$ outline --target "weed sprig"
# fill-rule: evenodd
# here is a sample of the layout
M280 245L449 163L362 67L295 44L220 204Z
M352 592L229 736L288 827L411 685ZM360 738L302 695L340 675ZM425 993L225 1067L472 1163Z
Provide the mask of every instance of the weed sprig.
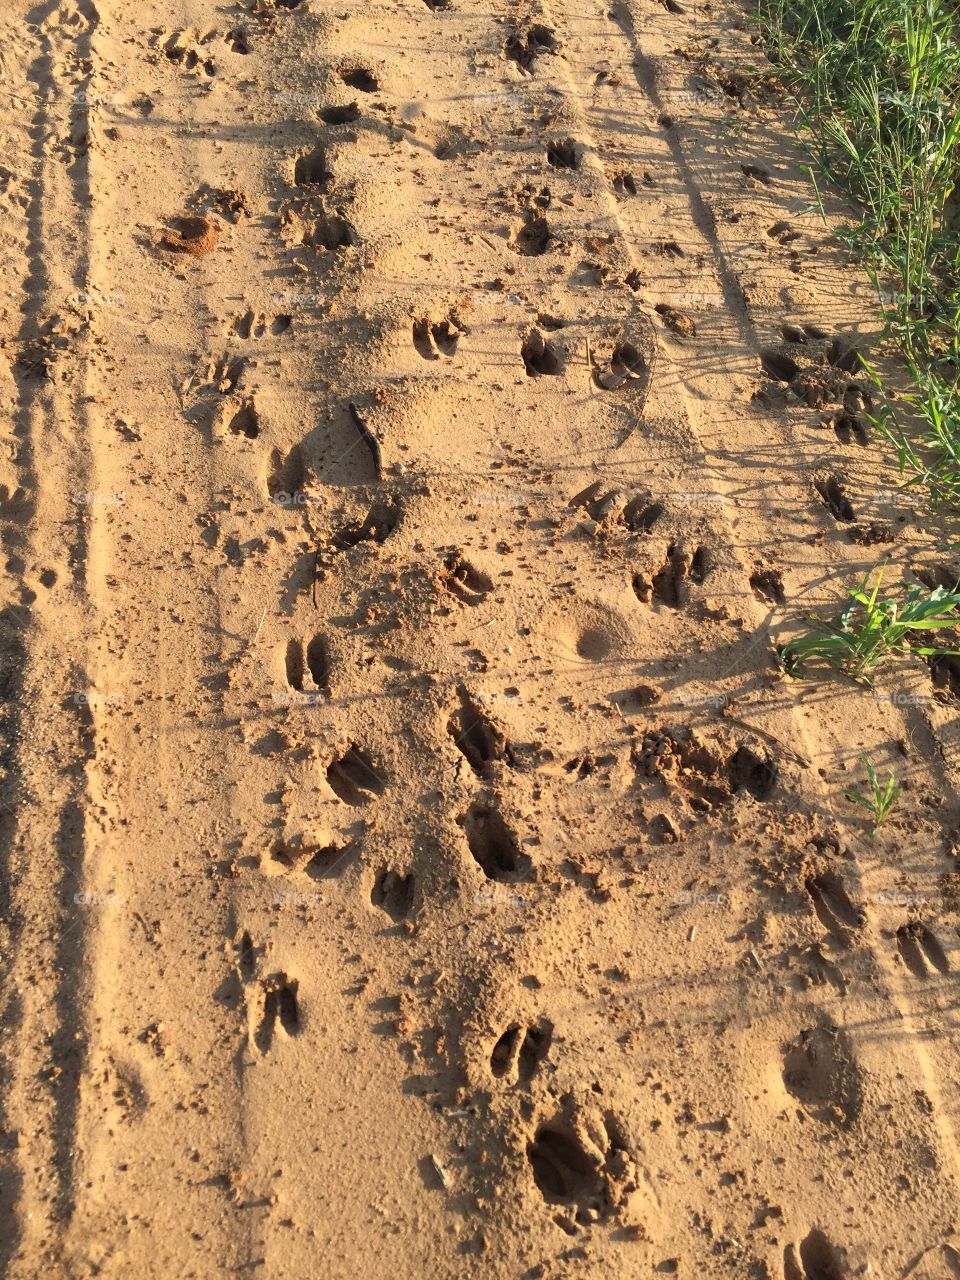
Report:
M902 471L927 488L932 505L960 506L960 217L955 206L960 152L960 10L950 0L757 0L759 21L771 55L793 89L799 118L818 170L855 197L862 211L859 221L839 233L864 258L880 297L886 335L899 345L912 385L909 393L894 402L888 398L872 419L877 430L894 444Z
M825 621L813 615L813 631L789 641L780 648L778 655L783 672L794 678L805 678L811 663L822 663L860 680L868 680L868 675L888 656L910 652L922 655L953 654L960 656L960 651L939 649L909 643L913 633L935 631L956 626L959 622L960 593L938 586L930 592L914 585L901 603L892 597L880 598L882 574L878 574L876 584L871 588L866 576L858 588L848 589L849 600L836 622Z

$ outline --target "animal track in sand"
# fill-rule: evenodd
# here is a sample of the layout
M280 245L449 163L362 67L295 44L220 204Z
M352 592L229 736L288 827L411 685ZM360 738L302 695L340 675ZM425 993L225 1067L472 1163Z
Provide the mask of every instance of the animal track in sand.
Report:
M532 861L521 852L517 838L510 830L499 811L490 804L478 801L473 803L467 811L458 821L464 831L470 853L488 879L510 883L531 878Z
M363 522L352 522L344 526L334 534L332 541L335 547L340 550L347 550L369 542L381 545L398 527L402 517L402 508L398 499L392 498L386 500L373 502Z
M687 338L696 336L697 330L695 321L690 314L668 304L660 303L655 306L654 310L663 320L666 326L678 337Z
M359 240L356 231L347 219L339 215L321 211L309 225L303 226L299 242L305 247L336 252L355 246ZM295 215L289 214L291 221Z
M848 1037L840 1028L825 1023L803 1031L785 1049L783 1061L783 1081L788 1092L801 1103L808 1112L822 1122L846 1127L853 1123L860 1113L862 1102L860 1075L855 1063Z
M330 126L339 126L355 122L360 118L361 112L358 102L348 104L328 106L320 109L319 117L322 122Z
M607 489L601 481L596 481L570 499L569 505L586 511L592 520L598 523L616 521L632 533L649 533L657 522L666 512L664 503L653 501L650 492L637 493L624 504L622 491L618 489Z
M237 970L241 980L245 984L251 982L256 976L259 955L263 949L255 945L249 932L245 930L236 945L237 955Z
M580 601L571 609L564 610L561 615L544 617L542 624L550 638L550 650L560 666L584 679L593 679L588 668L596 666L598 675L606 675L610 667L630 657L634 641L630 623L617 610L599 602Z
M320 144L316 144L311 150L298 156L294 168L294 183L298 186L324 187L332 181L334 175L328 166L325 148Z
M245 398L228 419L228 430L235 435L241 435L250 440L258 438L260 431L260 421L253 398Z
M869 382L850 376L861 369L861 347L857 339L837 334L822 326L809 322L795 323L786 321L780 324L781 343L763 348L760 353L761 368L774 383L756 394L762 399L770 399L772 387L779 383L779 401L819 409L839 406L840 410L824 421L823 425L834 425L840 439L852 438L863 444L870 438L866 414L873 408L873 393Z
M761 351L760 356L762 368L770 377L778 381L789 383L800 371L800 365L788 355L784 354L779 348L769 348Z
M267 1053L273 1046L278 1029L287 1036L296 1036L302 1027L297 996L298 983L283 972L257 978L264 947L255 946L249 931L245 931L237 944L237 973L245 990L250 1028L257 1021L257 1026L252 1038L253 1045L262 1053Z
M819 873L807 875L804 884L819 920L835 940L845 947L851 947L854 934L862 928L865 922L865 913L854 905L848 894L841 878L834 870L827 869Z
M789 222L783 221L778 221L767 229L766 233L771 239L775 239L780 245L787 245L801 238L801 233L792 228Z
M162 50L168 61L190 72L198 71L212 78L217 70L215 60L209 55L211 51L210 46L220 39L218 32L212 31L201 33L188 30L180 30L169 36L162 46Z
M764 165L752 163L741 163L740 167L743 175L755 181L768 185L774 180L771 171Z
M546 151L546 160L552 167L566 169L578 169L580 165L580 150L572 138L567 138L563 140L554 140L548 143Z
M673 609L680 609L686 601L687 590L685 584L688 579L696 584L702 584L709 571L709 563L705 548L699 545L691 555L681 545L670 543L667 548L666 557L660 569L649 579L642 573L633 574L632 584L634 592L642 603L664 605Z
M282 313L271 315L249 309L247 311L235 317L231 323L230 329L234 335L244 340L258 339L266 335L279 336L290 331L292 324L292 315Z
M343 863L344 856L354 848L350 843L339 840L329 831L318 838L300 833L278 840L271 849L269 860L261 866L265 874L304 874L315 880L329 879L337 867Z
M367 68L362 66L355 66L342 69L339 74L342 81L349 87L363 93L372 94L380 88L379 81L375 74Z
M230 50L235 53L245 56L251 53L248 33L240 28L228 30L224 36L224 40Z
M814 481L814 487L821 500L835 520L839 522L852 523L856 518L854 508L847 495L845 487L841 479L833 475Z
M955 699L960 699L960 657L949 653L926 656L937 701L943 703Z
M645 356L638 346L628 341L621 341L614 346L608 366L604 367L594 366L593 373L594 383L605 390L614 390L626 385L640 382L647 383L649 376L649 365Z
M622 523L632 532L649 533L664 514L666 509L663 503L638 496L631 500L624 509L621 518Z
M545 215L539 210L529 210L522 221L514 230L508 242L510 249L522 256L540 256L546 253L553 239L552 231Z
M772 794L780 773L775 761L767 755L761 755L745 743L732 744L703 738L696 730L675 728L645 734L632 756L634 764L640 774L660 778L672 788L677 787L695 812L706 813L720 805L729 804L738 794L747 793L757 800L765 800Z
M784 1280L850 1280L850 1272L839 1250L834 1247L822 1231L816 1228L811 1230L799 1246L799 1254L794 1244L787 1245L784 1256Z
M404 876L388 867L377 872L371 892L371 904L383 911L394 921L398 923L409 915L414 902L414 878L411 873Z
M842 409L833 415L832 424L838 440L841 444L848 445L853 442L865 448L870 442L870 431L861 414L846 409Z
M294 638L289 640L285 652L284 660L286 679L290 688L298 692L327 692L329 687L330 667L330 660L325 638L319 634L305 644L302 640Z
M301 1024L297 995L298 983L283 973L278 973L262 980L263 994L263 1009L261 1021L256 1034L256 1044L261 1053L268 1053L273 1045L278 1028L287 1036L294 1037L300 1032Z
M459 550L454 550L446 558L440 574L442 585L464 603L473 606L480 604L493 589L493 581L487 574L474 567Z
M553 343L543 337L539 330L533 329L524 340L521 347L521 354L527 375L533 377L544 375L559 376L563 371L563 363L558 350Z
M785 603L785 593L780 571L758 567L751 574L749 580L750 587L757 599L770 603L781 605Z
M600 1115L584 1114L569 1106L555 1118L538 1126L527 1151L534 1182L547 1204L564 1207L573 1213L576 1222L584 1225L616 1215L624 1199L638 1188L637 1171L623 1127L611 1111Z
M516 1022L512 1023L497 1040L490 1057L490 1070L495 1079L504 1081L509 1084L523 1084L530 1080L549 1052L553 1034L553 1023L542 1017L536 1024L526 1025Z
M924 979L930 976L931 969L943 974L949 973L951 968L949 960L939 940L930 928L918 919L901 926L897 930L898 951L905 964L914 977Z
M208 368L208 376L209 380L220 394L228 395L237 390L249 363L246 357L232 357L225 354L216 364Z
M352 806L366 805L386 791L386 783L367 752L356 744L352 744L341 754L332 759L326 770L326 779L334 793L345 803Z
M510 749L505 735L494 724L464 687L459 686L459 704L448 720L447 729L457 748L465 758L475 774L482 778L489 778L494 765L499 762L511 763Z
M464 332L451 315L435 323L427 317L414 319L412 329L414 347L425 360L436 360L442 356L453 357L456 353L459 342Z
M517 63L521 70L530 75L534 70L537 59L544 55L557 55L561 48L553 29L541 23L534 23L527 27L513 30L508 37L504 46L504 53L507 58Z
M302 494L308 483L308 470L301 445L294 445L285 457L277 448L270 453L267 488L269 498L278 505L283 506L294 504L297 500L297 496Z
M578 637L576 643L576 656L590 662L596 662L603 661L615 651L616 643L613 637L600 628L586 628Z
M482 146L464 129L460 126L455 124L447 124L439 129L434 137L433 154L437 159L446 161L458 159L470 153L471 149L477 149L482 150Z
M572 497L568 503L571 508L584 510L592 520L598 523L602 522L617 514L620 510L623 495L619 489L607 489L602 481L596 481Z

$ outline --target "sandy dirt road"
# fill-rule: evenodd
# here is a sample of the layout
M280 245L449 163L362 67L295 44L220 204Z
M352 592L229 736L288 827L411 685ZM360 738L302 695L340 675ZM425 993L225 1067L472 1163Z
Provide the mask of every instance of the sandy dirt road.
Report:
M957 1180L957 672L945 661L891 666L871 691L831 677L795 685L778 673L773 645L880 563L890 583L957 576L927 512L897 490L896 470L864 430L868 393L852 353L876 342L871 287L821 217L775 89L739 10L686 0L569 0L491 5L479 0L257 0L242 4L7 1L3 8L0 186L0 514L4 536L0 1170L2 1265L10 1277L384 1277L723 1276L769 1280L960 1276ZM863 752L907 783L897 815L876 839L842 791L861 780Z

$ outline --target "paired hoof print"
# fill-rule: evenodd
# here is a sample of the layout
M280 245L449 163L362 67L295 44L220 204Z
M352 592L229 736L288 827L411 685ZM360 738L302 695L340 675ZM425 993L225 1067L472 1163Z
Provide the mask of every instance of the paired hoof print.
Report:
M611 1112L595 1114L568 1107L560 1115L538 1127L526 1151L535 1184L546 1203L562 1210L560 1217L573 1228L609 1219L617 1214L629 1196L638 1189L637 1167L621 1124Z
M749 584L754 594L757 599L770 604L783 605L786 599L781 574L776 570L757 567L749 577Z
M261 868L267 875L305 875L316 881L332 878L345 862L346 856L354 851L351 843L338 842L333 833L325 833L318 838L314 835L299 832L277 841L270 854L269 861L261 864Z
M263 997L262 1016L255 1037L256 1044L261 1053L267 1054L273 1046L278 1031L289 1037L295 1037L301 1031L301 1020L297 997L298 983L281 973L262 979Z
M251 440L257 439L260 434L260 420L253 398L244 398L234 412L229 417L227 423L227 429L231 434L241 436Z
M371 892L371 904L386 913L395 923L399 923L410 914L414 901L414 879L412 874L402 875L398 872L385 867L377 873Z
M455 550L447 556L440 575L443 586L465 604L473 606L480 604L493 589L493 581L488 575L475 568L459 551Z
M286 681L290 689L298 693L325 693L329 691L330 659L325 639L322 635L316 635L308 643L296 638L290 640L285 648L284 661Z
M412 328L414 348L422 358L428 360L436 360L442 357L452 358L456 353L459 342L464 332L452 317L447 317L437 323L427 318L414 319Z
M510 830L499 811L490 805L476 801L458 821L464 831L470 853L487 878L496 881L510 883L531 879L533 869L531 860L521 850L517 838Z
M841 1251L831 1244L826 1235L820 1229L813 1229L799 1245L799 1249L793 1244L787 1246L784 1256L783 1280L851 1280L851 1274Z
M554 238L547 217L539 210L531 210L527 214L523 222L515 229L508 242L511 249L521 256L541 256L547 252Z
M556 376L561 375L563 371L563 361L558 348L541 334L539 330L533 329L525 339L521 347L521 354L527 375L534 378L543 375Z
M638 346L631 342L625 341L615 345L608 366L599 368L594 366L593 375L595 384L605 390L613 390L638 384L646 384L649 379L650 369L648 360Z
M304 494L314 477L307 463L301 445L294 445L285 456L279 449L273 449L270 454L267 478L267 492L271 502L278 506L286 507L299 505L305 501Z
M566 169L578 169L580 165L580 149L572 138L568 138L564 140L555 140L549 143L546 152L546 160L552 167Z
M301 187L314 187L321 188L327 186L333 179L333 174L327 165L326 152L322 145L318 144L312 150L301 155L296 160L294 170L294 184Z
M842 481L837 477L833 475L816 480L814 484L815 489L823 504L836 521L846 523L852 523L856 518L855 510L847 495L846 489Z
M560 44L553 30L544 24L536 23L525 29L513 31L509 36L504 47L505 56L516 63L521 70L528 74L533 73L537 59L544 55L557 55L560 51Z
M477 776L484 779L489 779L498 763L511 764L510 748L505 736L471 697L464 687L459 690L460 704L448 721L448 731L456 746Z
M349 805L357 807L368 804L385 793L387 783L375 766L370 756L360 747L354 744L330 762L326 771L326 780L339 799Z
M333 544L339 550L347 550L367 543L382 544L399 526L402 516L402 511L399 501L391 499L386 501L376 502L371 506L365 519L361 522L354 522L344 526L334 535Z
M260 971L265 948L255 945L249 932L245 931L236 944L237 953L236 970L246 1000L249 1046L265 1055L275 1046L278 1036L293 1038L301 1032L302 1017L298 1001L298 982L282 972L264 975Z
M921 921L915 920L899 927L897 931L898 952L904 963L912 975L917 978L926 979L936 972L946 976L951 970L950 962L939 940L930 928Z
M549 1053L553 1034L553 1024L543 1017L534 1025L524 1025L516 1022L511 1024L496 1041L490 1057L490 1070L494 1078L511 1085L525 1083L530 1080Z
M670 543L667 548L666 558L661 567L650 579L640 573L633 575L632 584L634 592L640 602L645 604L662 605L672 609L679 609L687 603L688 593L687 580L701 586L710 570L706 549L702 546L697 547L692 554L677 544Z
M834 870L828 869L806 877L805 886L818 919L831 936L846 949L852 945L855 935L866 923L865 913L854 905L848 894L841 878Z
M269 336L279 336L290 331L292 326L292 316L288 314L267 315L251 309L235 317L231 325L231 331L233 335L245 341Z
M843 1128L849 1127L859 1116L862 1104L862 1093L860 1077L847 1036L841 1029L825 1024L804 1031L788 1046L784 1055L783 1080L787 1091L802 1104L805 1110L823 1123L836 1125Z

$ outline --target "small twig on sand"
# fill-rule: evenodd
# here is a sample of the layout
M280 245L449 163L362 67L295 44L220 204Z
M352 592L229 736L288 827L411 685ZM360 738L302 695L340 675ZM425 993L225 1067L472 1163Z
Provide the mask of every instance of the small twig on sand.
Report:
M251 647L255 646L258 639L266 617L267 607L264 606L259 623L251 643Z

